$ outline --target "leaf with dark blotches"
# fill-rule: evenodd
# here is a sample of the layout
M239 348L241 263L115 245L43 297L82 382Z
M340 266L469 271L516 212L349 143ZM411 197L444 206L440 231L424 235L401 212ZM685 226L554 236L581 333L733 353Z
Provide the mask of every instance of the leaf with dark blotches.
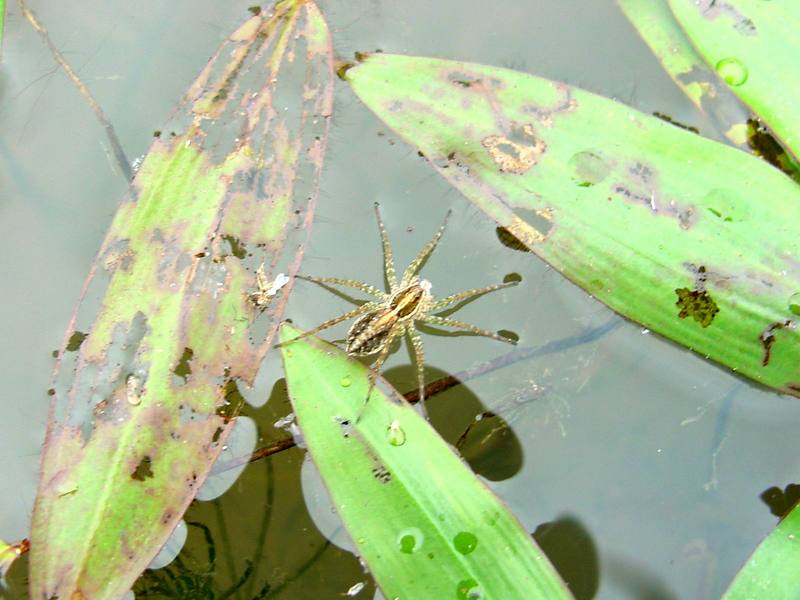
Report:
M757 157L678 128L616 102L566 85L503 68L429 58L375 53L345 71L345 76L360 99L392 128L422 152L442 176L510 234L583 289L628 318L748 377L784 392L800 396L800 185Z
M736 145L745 146L747 142L749 111L733 94L717 76L713 68L705 63L672 15L667 0L616 0L619 7L652 51L664 69L674 82L699 109L707 113L719 130ZM674 123L667 115L657 114L660 118Z
M766 2L762 0L668 0L671 10L697 51L729 87L770 129L796 159L800 160L800 101L797 94L800 83L800 71L797 67L797 60L800 53L800 3L795 1L783 2Z
M32 528L31 596L38 598L121 598L168 537L220 453L239 407L230 401L238 387L251 385L262 359L273 342L293 276L299 266L316 201L332 105L333 77L330 33L316 5L298 0L278 3L273 12L256 14L229 36L187 92L169 128L159 132L116 215L94 265L58 360L51 393L52 403Z

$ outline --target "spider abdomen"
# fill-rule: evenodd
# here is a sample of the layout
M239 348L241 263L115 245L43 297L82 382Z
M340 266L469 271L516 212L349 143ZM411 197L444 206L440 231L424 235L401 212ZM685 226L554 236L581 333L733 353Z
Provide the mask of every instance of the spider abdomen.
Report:
M423 307L427 292L425 288L418 281L398 291L391 296L388 304L390 309L396 313L398 320L407 320L419 313Z
M389 335L398 320L396 312L389 308L380 308L363 316L355 321L348 332L346 340L347 344L346 352L351 355L368 355L380 351L388 341Z

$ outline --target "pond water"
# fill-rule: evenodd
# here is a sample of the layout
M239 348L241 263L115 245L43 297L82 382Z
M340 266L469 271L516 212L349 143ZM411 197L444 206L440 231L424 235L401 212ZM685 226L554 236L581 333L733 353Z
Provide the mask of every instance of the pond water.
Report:
M348 277L381 284L381 249L372 206L378 200L399 263L410 261L452 208L453 214L441 244L423 271L438 295L498 282L508 273L520 273L523 283L468 304L457 317L488 329L514 331L524 349L564 341L560 347L472 380L431 400L431 422L454 444L478 414L491 409L499 416L479 423L466 438L461 451L542 545L582 598L717 598L776 519L760 496L768 489L796 482L799 460L793 458L800 401L762 390L687 351L620 319L531 255L501 245L490 222L362 106L346 86L337 82L335 111L313 235L302 271L311 275ZM6 244L0 272L6 290L1 299L0 395L0 540L27 536L47 415L52 352L59 347L84 280L127 183L114 161L104 131L41 41L10 2L0 72L0 215ZM321 2L340 58L370 50L437 56L504 66L563 81L616 99L646 113L661 112L719 139L708 123L677 90L611 0L384 2ZM252 598L268 588L268 598L335 598L362 581L368 584L358 597L372 597L374 586L355 557L339 547L334 525L322 526L333 542L316 529L327 507L314 477L302 471L305 451L295 448L250 465L227 493L214 500L195 503L189 511L188 544L174 573L191 573L196 586L213 586L216 595L247 577L236 598ZM29 3L104 110L130 161L143 154L183 93L218 45L247 15L248 2L196 0L67 3L50 0ZM425 336L428 378L458 372L508 351L504 345L482 337ZM259 404L244 411L256 424L260 447L287 436L272 425L290 411L274 357L267 360ZM347 303L310 284L300 284L285 315L304 328L343 312ZM407 353L401 349L386 362L386 376L404 392L415 387ZM22 598L23 563L11 573L12 588ZM152 591L162 576L155 573L146 583ZM342 338L342 327L324 337Z

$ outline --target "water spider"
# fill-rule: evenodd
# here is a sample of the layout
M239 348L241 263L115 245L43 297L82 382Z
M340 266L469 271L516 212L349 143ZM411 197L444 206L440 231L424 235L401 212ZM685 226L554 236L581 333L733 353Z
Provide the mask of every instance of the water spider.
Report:
M430 282L416 275L436 248L442 236L451 212L446 215L444 221L434 236L421 250L405 271L398 282L396 275L392 250L379 210L379 205L374 203L383 249L385 278L389 288L388 293L361 281L331 277L297 276L303 279L325 286L336 285L357 289L376 298L299 335L295 340L320 332L348 319L358 317L350 328L346 338L346 353L357 357L378 354L369 374L368 398L374 385L375 379L388 355L393 341L402 336L407 336L415 358L420 403L424 413L424 376L423 372L424 354L422 342L417 329L418 323L449 327L513 344L516 341L466 323L435 314L450 306L493 291L516 285L517 280L456 293L439 300L432 298Z

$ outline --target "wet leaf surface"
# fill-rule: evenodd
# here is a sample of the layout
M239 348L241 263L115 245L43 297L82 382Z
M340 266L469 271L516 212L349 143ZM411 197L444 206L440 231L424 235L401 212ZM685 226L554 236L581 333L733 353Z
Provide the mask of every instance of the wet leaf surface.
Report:
M331 345L312 337L287 343L300 332L285 324L281 331L282 350L289 392L295 414L311 455L362 558L386 597L433 598L564 598L571 597L552 566L509 510L486 488L429 424L381 378L367 401L367 368Z
M744 375L784 392L800 395L800 337L792 300L800 289L800 240L796 225L800 220L800 188L781 172L753 156L686 131L612 101L563 84L502 68L420 57L374 54L346 71L345 76L360 99L401 136L419 149L444 178L515 238L579 286L626 317Z
M793 2L765 2L761 0L727 0L723 3L712 0L669 0L670 7L693 44L706 61L737 96L756 113L796 158L800 158L800 104L797 93L800 83L800 74L795 64L800 53L800 38L796 35L800 27L800 4Z
M737 145L745 146L747 141L747 123L751 113L718 78L714 70L707 65L692 45L670 11L668 0L616 0L619 7L655 55L663 68L676 84L696 106L710 116L719 131Z
M298 270L314 209L327 135L333 88L331 42L325 23L313 2L280 2L272 14L256 14L229 36L187 92L169 128L156 137L114 219L85 286L84 295L68 331L53 380L51 410L32 531L31 592L33 597L90 598L122 596L167 539L222 449L238 408L231 391L250 384L276 333L290 285L258 307L252 301L258 267L267 279L275 279L281 267L291 276ZM272 105L276 95L292 106L289 112Z

